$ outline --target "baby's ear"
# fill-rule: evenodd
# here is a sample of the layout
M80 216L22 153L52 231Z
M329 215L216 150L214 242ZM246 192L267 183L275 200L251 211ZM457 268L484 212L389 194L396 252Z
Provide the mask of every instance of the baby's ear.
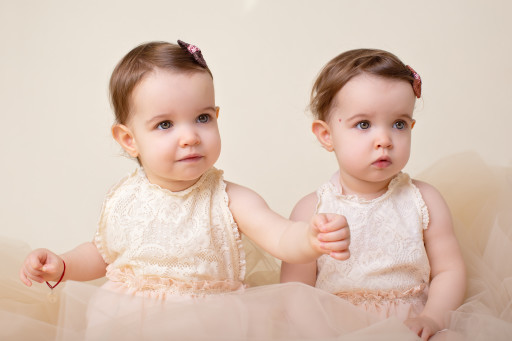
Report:
M113 137L130 156L134 157L138 157L138 151L136 143L133 134L130 129L126 126L122 124L115 124L111 129Z
M332 141L331 136L330 128L326 122L321 120L315 120L312 125L312 131L315 135L320 143L327 151L332 152L334 149Z

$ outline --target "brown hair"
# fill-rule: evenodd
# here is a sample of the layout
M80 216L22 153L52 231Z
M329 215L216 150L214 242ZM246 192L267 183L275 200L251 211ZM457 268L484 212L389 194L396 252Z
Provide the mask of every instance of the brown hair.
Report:
M111 103L115 112L116 123L125 124L128 119L130 111L130 97L136 85L143 79L145 75L157 68L178 72L207 72L213 77L211 72L208 67L201 66L188 51L175 44L164 42L150 42L139 45L126 54L116 66L111 76L109 86Z
M410 82L412 86L414 79L412 72L394 55L386 51L374 49L355 49L343 53L334 58L326 64L319 74L312 88L310 103L310 109L316 119L327 121L334 97L347 83L352 78L363 73Z

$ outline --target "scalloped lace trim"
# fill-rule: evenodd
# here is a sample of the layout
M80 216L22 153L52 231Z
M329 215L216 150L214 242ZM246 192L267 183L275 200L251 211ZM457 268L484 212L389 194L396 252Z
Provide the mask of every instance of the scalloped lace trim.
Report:
M424 230L428 229L429 223L429 215L428 208L422 196L420 191L417 187L412 181L412 179L409 179L409 183L412 187L414 190L415 197L416 201L416 204L420 212L421 212L422 224Z
M394 190L400 183L406 179L409 179L409 177L406 173L400 172L390 181L387 191L379 197L369 200L361 197L355 194L342 194L339 187L330 180L326 185L331 188L329 190L333 192L338 197L346 200L351 201L362 204L371 204L385 199L391 195ZM319 189L323 192L327 189L323 186Z
M143 168L140 167L131 175L141 177L147 186L152 189L166 193L166 194L178 197L183 197L188 195L198 187L202 186L202 185L208 177L210 173L214 172L217 169L211 168L204 173L193 185L181 191L174 192L164 188L156 184L149 182L146 174Z
M240 269L240 274L239 278L242 282L244 280L246 272L246 257L245 250L243 246L242 236L241 235L238 226L235 222L232 214L230 214L229 219L238 250ZM229 198L226 189L227 185L224 179L222 170L220 170L220 175L221 189L223 193L223 199L229 211Z

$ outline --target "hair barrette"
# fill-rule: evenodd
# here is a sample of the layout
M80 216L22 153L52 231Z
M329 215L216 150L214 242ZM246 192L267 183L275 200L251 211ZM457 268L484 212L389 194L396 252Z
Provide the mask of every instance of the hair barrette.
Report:
M421 96L421 92L422 82L421 78L417 72L411 67L408 65L405 66L411 71L414 78L413 84L412 85L414 93L417 98L420 98Z
M177 41L180 47L181 47L190 53L198 64L200 64L202 67L207 68L207 65L205 59L204 60L201 50L196 46L179 40Z

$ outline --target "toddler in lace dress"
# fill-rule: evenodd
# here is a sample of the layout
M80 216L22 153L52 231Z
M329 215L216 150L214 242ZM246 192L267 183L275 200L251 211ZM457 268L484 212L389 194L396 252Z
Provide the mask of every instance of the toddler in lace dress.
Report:
M130 156L138 160L139 167L110 190L105 199L94 240L80 245L71 251L58 255L46 249L36 249L28 255L20 271L20 278L28 286L35 282L72 280L85 281L107 276L108 280L103 286L112 291L145 297L170 298L184 298L236 291L244 287L245 258L239 230L275 257L291 262L308 262L323 254L329 254L336 259L348 259L349 234L344 217L334 214L318 214L308 223L289 221L271 210L260 196L249 189L223 180L223 172L213 167L220 154L221 143L217 123L219 108L215 105L213 78L200 50L195 46L178 40L178 44L151 42L136 47L121 60L113 72L110 82L110 92L116 120L112 128L112 136Z
M315 192L308 195L298 202L290 216L293 221L307 221L319 213L336 213L346 216L351 232L350 258L342 262L322 256L316 261L308 264L282 264L281 282L299 281L330 292L368 311L374 312L384 317L397 316L412 330L425 340L447 327L447 313L456 309L462 303L465 291L465 267L453 229L449 209L438 191L429 184L412 179L402 171L409 159L411 144L411 131L415 123L413 116L416 98L421 98L421 78L413 69L405 65L394 55L385 51L369 49L358 49L343 53L331 60L320 73L313 87L311 98L311 109L316 119L311 127L318 140L327 151L335 153L340 170Z

